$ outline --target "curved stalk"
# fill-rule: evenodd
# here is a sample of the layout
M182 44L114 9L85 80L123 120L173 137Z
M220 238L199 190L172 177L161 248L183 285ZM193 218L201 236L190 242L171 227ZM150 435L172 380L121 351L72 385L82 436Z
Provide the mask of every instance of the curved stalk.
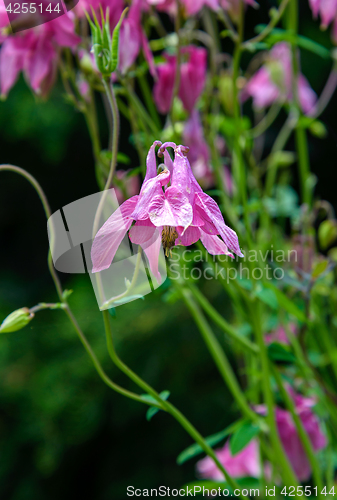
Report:
M165 410L173 416L188 433L201 447L206 454L211 457L219 469L224 475L229 485L234 489L238 489L241 491L237 483L227 472L218 459L214 451L206 442L202 436L180 411L171 403L162 399L157 391L156 391L140 377L127 366L118 356L114 346L113 341L109 315L107 311L103 311L103 316L107 342L107 345L110 356L115 365L129 378L137 385L144 390L156 400L162 407ZM240 494L240 498L244 500L244 497Z
M107 385L118 393L137 401L147 405L161 407L156 404L149 403L140 397L140 396L125 389L114 383L108 376L103 369L84 334L78 324L75 317L72 312L69 305L63 295L62 287L53 265L51 253L49 249L48 260L48 265L59 299L64 306L62 307L73 326L81 342L89 355L98 374L104 382ZM0 171L9 171L14 172L22 176L29 181L37 193L41 201L47 219L51 218L51 210L46 196L42 188L36 179L24 169L13 165L0 165ZM54 237L52 233L51 238Z

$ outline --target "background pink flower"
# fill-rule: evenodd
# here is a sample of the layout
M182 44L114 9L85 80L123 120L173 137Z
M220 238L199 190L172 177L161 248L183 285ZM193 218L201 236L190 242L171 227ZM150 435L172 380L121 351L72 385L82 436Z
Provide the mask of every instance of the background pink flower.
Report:
M178 94L186 110L191 113L204 87L206 79L207 59L207 53L206 49L190 45L181 49L183 61L180 67L180 84ZM159 111L164 114L170 110L173 93L176 69L176 56L165 53L164 56L167 62L157 65L158 79L154 87L154 99Z
M227 440L224 446L216 451L217 457L228 473L230 475L235 478L248 476L253 477L260 477L261 471L258 441L254 439L240 452L233 456L231 453L229 445L229 440ZM212 479L218 481L224 480L224 476L211 458L208 456L197 462L196 466L197 474L203 478Z
M290 102L292 99L292 66L290 48L288 44L284 42L280 42L273 47L269 54L266 62L253 76L246 85L242 93L243 100L248 98L249 96L253 98L253 105L257 108L264 108L269 106L277 100ZM313 91L304 75L300 74L298 78L298 96L300 104L304 113L308 114L312 111L316 103L317 98L315 92Z

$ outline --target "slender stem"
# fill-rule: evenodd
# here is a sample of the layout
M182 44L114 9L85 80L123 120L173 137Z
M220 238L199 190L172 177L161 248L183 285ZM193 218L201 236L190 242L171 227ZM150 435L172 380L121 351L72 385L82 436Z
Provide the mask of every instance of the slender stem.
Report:
M296 146L298 158L298 162L302 201L310 207L312 202L311 197L311 187L309 183L310 177L310 164L306 131L300 121L298 121L295 131ZM301 107L299 99L299 66L297 58L298 56L298 50L295 41L291 48L292 56L292 75L293 105L301 113ZM296 35L298 30L298 0L291 0L288 7L288 30L294 35Z
M332 96L337 86L337 61L335 61L330 74L323 90L315 106L311 112L309 112L309 116L316 118L322 114L326 107L329 103Z
M106 309L112 306L116 301L121 299L127 296L132 290L136 283L138 277L140 266L141 259L142 249L141 245L138 245L137 259L136 262L135 268L132 280L129 286L126 291L117 296L114 297L103 303L100 309Z
M259 304L257 303L251 307L251 313L258 344L259 344L262 369L262 379L264 398L267 405L267 422L269 426L270 436L274 449L274 451L277 455L278 461L281 466L285 483L289 486L297 486L298 482L286 455L279 436L276 423L275 417L274 400L272 390L270 383L270 378L269 363L266 346L265 346L262 329L260 324L259 313Z
M179 91L181 72L181 47L180 32L181 24L180 13L181 7L180 2L181 1L177 0L177 12L175 18L175 30L177 37L178 42L177 44L176 61L174 82L173 87L171 103L170 108L170 116L173 127L173 130L175 125L174 116L174 103L175 99L178 95Z
M277 368L273 366L273 374L275 378L283 399L286 405L292 416L295 426L313 471L314 479L318 488L318 495L321 496L320 493L323 489L323 485L320 470L311 441L296 410L294 402L292 398L284 387L281 376Z
M141 73L138 77L138 81L149 112L152 119L158 129L159 131L162 127L160 118L157 109L153 100L151 92L148 81L145 75Z
M144 390L156 400L162 407L165 410L173 416L195 441L199 444L206 454L212 458L221 472L223 473L229 485L233 488L238 488L238 485L227 472L218 459L213 449L209 446L201 435L180 411L173 405L169 402L162 399L157 391L156 391L140 377L127 366L118 356L114 346L113 341L109 315L107 311L102 311L103 316L108 349L110 356L115 365L137 385ZM244 500L244 498L240 493L240 497Z
M190 290L182 287L181 291L183 299L201 333L203 338L212 357L223 379L231 392L242 412L245 416L254 422L259 423L259 418L254 411L250 408L233 372L232 368L222 348L208 324L198 306L194 300Z
M157 406L157 405L149 403L136 394L126 390L116 384L107 376L92 349L84 334L80 328L68 304L63 295L62 287L53 265L51 252L49 250L48 259L48 266L57 291L58 296L63 305L62 309L64 310L91 359L94 365L96 370L101 378L110 388L127 397L151 406ZM17 173L27 179L34 188L38 195L42 203L47 219L50 219L51 225L51 240L54 239L54 229L52 223L50 206L42 188L35 178L25 170L19 167L11 165L0 165L0 171L9 171Z
M232 337L236 341L243 347L249 351L255 353L255 354L259 353L259 347L255 344L245 337L237 333L235 329L222 317L210 303L198 288L191 284L189 287L194 296L204 310L222 330Z
M301 189L302 201L309 206L311 206L312 199L311 193L312 189L309 183L310 175L310 165L308 147L307 137L305 129L299 123L295 130L296 145L297 149L298 157L298 161L300 177L300 183Z
M271 32L276 25L277 25L281 18L290 0L282 0L282 1L277 11L272 17L272 18L269 23L261 32L261 33L247 41L243 43L243 48L245 49L249 49L251 45L260 42L266 38Z

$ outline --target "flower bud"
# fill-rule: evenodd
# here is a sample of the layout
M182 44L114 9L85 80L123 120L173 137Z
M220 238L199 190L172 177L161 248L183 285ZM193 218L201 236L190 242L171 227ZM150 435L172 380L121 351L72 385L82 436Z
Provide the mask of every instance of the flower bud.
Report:
M112 37L111 37L109 21L109 9L106 10L105 20L101 10L102 23L101 27L98 21L95 13L93 10L94 23L87 13L87 18L91 28L93 46L91 51L94 53L96 65L103 77L109 78L116 69L118 65L118 57L119 35L121 24L125 15L129 8L126 8L123 12L116 26L113 31Z
M7 333L17 331L25 327L33 318L34 314L30 312L28 308L24 307L13 312L5 318L0 327L0 333Z
M330 245L336 241L337 237L337 221L335 220L327 219L320 224L318 231L318 237L320 245L323 250L326 250Z

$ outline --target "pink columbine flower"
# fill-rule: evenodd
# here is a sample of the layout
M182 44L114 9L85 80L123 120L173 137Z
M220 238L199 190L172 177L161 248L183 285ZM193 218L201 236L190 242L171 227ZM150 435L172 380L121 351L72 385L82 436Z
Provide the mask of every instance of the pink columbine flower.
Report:
M0 83L1 95L7 95L9 91L15 83L21 70L29 82L33 92L43 95L47 94L51 87L55 79L56 74L58 57L57 46L73 48L78 45L81 40L74 31L73 14L68 13L35 28L29 29L7 37L2 45L0 53Z
M158 261L161 241L167 256L172 248L176 245L190 246L200 239L210 255L223 254L233 256L228 249L243 257L236 233L226 225L217 203L201 189L194 176L186 155L188 148L171 143L163 144L159 141L155 141L149 151L147 158L147 172L139 194L128 199L114 212L97 233L92 244L91 255L93 266L92 272L99 272L109 267L121 242L128 231L132 243L141 245L148 258L151 270L160 284L161 279L158 269ZM164 164L159 167L157 175L155 146L160 146L158 154L164 157ZM175 157L173 162L167 150L168 146L174 149ZM134 221L135 225L131 227Z
M235 478L244 477L254 477L258 478L261 474L261 470L259 454L259 448L258 441L254 439L241 451L233 456L231 453L228 440L225 445L216 451L217 457L229 475ZM218 481L224 480L224 476L210 457L207 456L196 463L197 474L203 478Z
M248 82L242 92L242 99L252 97L254 106L259 109L267 107L277 100L291 101L292 97L292 65L290 48L288 44L284 42L280 42L273 47L269 54L266 62L255 74ZM315 93L310 86L306 78L301 73L298 78L298 96L300 104L304 113L308 114L313 111L317 98Z
M198 110L194 109L186 123L183 132L183 142L189 144L190 149L187 155L191 165L193 173L196 178L203 188L206 189L213 185L214 185L213 173L210 167L210 156L209 149L204 137L203 130Z
M180 67L180 83L178 95L182 101L185 108L188 112L192 111L204 87L206 79L207 59L207 53L206 49L191 45L185 47L181 50L183 61ZM154 87L154 99L159 111L164 114L170 110L173 93L176 69L176 56L168 54L163 54L167 62L157 65L158 79Z
M279 407L276 407L275 415L278 432L283 446L287 456L299 481L305 481L309 479L311 474L311 467L302 444L291 415L289 412ZM295 392L292 388L288 387L287 389L293 399L295 404L296 412L299 416L312 444L314 450L318 451L324 448L327 443L326 437L322 432L318 418L313 412L312 408L315 404L314 398L307 398ZM265 414L266 410L265 406L261 405L255 409L259 413Z
M279 325L274 331L269 334L265 336L265 342L268 344L275 342L288 345L290 342L287 335L285 328L281 325ZM294 335L296 335L298 331L297 327L295 323L289 323L289 331Z
M313 14L313 17L316 19L319 15L321 19L321 28L326 29L330 23L333 23L331 35L332 35L332 39L337 45L337 4L336 0L309 0L309 4Z

